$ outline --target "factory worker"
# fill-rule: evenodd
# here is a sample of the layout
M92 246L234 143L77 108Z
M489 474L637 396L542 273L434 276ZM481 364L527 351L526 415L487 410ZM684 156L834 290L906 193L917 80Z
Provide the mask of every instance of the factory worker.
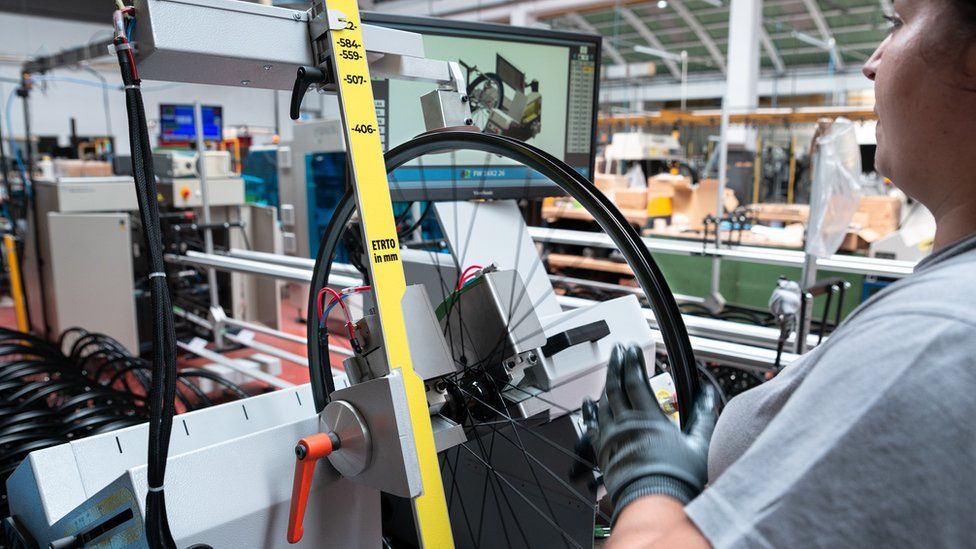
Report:
M599 465L616 512L608 547L724 548L871 547L973 547L976 539L976 334L976 0L895 0L890 33L862 69L875 86L878 119L876 164L880 172L933 213L938 225L932 255L917 265L914 274L887 287L853 312L828 341L784 369L776 378L731 400L716 425L712 394L707 389L684 413L691 413L689 431L682 433L663 416L647 386L640 351L617 347L609 367L605 394L596 413L587 414Z

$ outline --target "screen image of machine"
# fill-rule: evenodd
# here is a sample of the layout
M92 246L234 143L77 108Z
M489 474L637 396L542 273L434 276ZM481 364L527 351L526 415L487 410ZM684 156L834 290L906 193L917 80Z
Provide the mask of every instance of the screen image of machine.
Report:
M194 106L190 104L161 104L160 109L160 141L164 143L194 141L196 136ZM222 117L222 107L216 106L202 106L202 110L204 140L217 141L222 139L223 122Z
M596 105L599 81L600 36L487 24L363 13L364 23L418 33L422 36L426 58L457 62L464 76L473 125L485 132L513 138L535 146L561 159L588 178L593 176L595 153ZM485 153L467 150L423 157L392 172L389 183L395 200L453 200L473 198L520 198L558 195L563 193L542 176L521 165ZM432 90L429 83L401 80L374 82L374 93L382 143L387 150L427 131L419 98Z

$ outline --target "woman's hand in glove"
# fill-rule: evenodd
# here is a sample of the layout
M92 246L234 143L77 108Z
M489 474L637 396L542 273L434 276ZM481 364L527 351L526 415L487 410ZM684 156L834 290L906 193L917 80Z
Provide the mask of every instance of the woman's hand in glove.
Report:
M662 411L650 385L641 347L634 345L627 348L619 344L613 350L608 368L605 390L598 407L591 403L583 407L588 439L593 445L597 462L603 474L603 480L614 507L614 522L626 505L643 496L666 495L686 504L703 490L707 480L707 466L708 446L716 420L714 391L711 386L704 386L692 409L687 433L682 432Z

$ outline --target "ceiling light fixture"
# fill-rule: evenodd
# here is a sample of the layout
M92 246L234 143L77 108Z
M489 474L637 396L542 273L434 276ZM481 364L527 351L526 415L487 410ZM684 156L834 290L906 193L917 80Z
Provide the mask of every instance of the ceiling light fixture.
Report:
M673 53L659 49L641 45L634 45L633 47L634 51L655 57L677 61L681 61L683 59L682 55Z

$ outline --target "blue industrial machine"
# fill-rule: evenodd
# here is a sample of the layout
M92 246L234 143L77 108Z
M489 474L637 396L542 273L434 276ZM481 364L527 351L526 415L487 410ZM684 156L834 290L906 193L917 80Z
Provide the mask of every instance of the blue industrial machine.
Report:
M278 146L252 146L244 159L242 167L242 177L245 182L245 197L247 202L264 206L280 207L278 184Z

